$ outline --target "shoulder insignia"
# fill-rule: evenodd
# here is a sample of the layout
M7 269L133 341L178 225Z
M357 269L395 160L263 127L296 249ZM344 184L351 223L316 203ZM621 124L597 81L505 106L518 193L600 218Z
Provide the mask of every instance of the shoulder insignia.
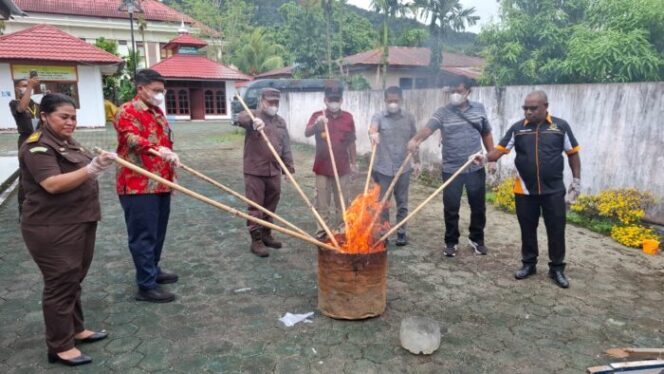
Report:
M42 131L38 131L31 134L26 141L28 143L32 143L37 142L40 138L42 133L40 132Z
M29 151L31 153L44 153L48 151L49 150L45 147L41 146L37 146L37 147L30 148Z

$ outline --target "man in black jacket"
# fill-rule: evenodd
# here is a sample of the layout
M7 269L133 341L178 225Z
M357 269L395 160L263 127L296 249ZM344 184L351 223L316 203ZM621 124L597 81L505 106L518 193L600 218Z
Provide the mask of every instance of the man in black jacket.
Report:
M526 118L513 124L494 151L490 152L485 156L476 156L476 162L495 161L512 150L516 151L515 165L518 173L514 187L516 211L521 230L523 267L514 274L517 279L524 279L536 273L536 266L538 254L537 231L540 213L543 217L547 233L549 257L549 275L558 286L568 289L569 283L564 274L566 210L566 192L563 180L564 161L561 153L566 152L574 180L567 191L567 202L574 202L580 191L580 176L581 166L579 154L580 148L569 125L565 120L551 116L548 111L548 100L544 91L535 91L526 96L523 108Z

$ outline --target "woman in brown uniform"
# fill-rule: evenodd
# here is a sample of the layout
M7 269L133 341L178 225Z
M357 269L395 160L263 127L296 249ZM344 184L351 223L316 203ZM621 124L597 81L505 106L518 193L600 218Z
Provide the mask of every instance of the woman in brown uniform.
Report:
M76 110L74 101L70 97L60 94L47 94L42 98L40 115L43 125L42 129L32 134L21 147L19 154L20 167L23 174L22 183L26 194L21 225L22 235L30 253L40 269L44 280L42 304L46 328L46 337L49 363L58 362L73 366L91 362L91 358L81 353L75 346L75 342L94 342L108 337L106 331L96 332L84 329L82 310L80 300L81 286L92 260L97 223L100 219L100 210L96 177L113 164L114 153L106 153L95 157L71 137L76 125Z

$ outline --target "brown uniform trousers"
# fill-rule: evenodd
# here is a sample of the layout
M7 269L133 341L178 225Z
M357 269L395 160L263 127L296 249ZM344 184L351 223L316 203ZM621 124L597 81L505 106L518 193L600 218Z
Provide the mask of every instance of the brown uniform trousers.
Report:
M281 176L257 176L244 174L245 186L245 193L246 197L262 206L272 212L275 212L280 200L281 188ZM265 220L269 222L273 222L272 217L249 205L247 213L254 217ZM260 228L262 226L247 220L247 224L250 232Z
M80 300L81 292L81 284L87 274L93 255L97 222L79 224L42 226L38 225L22 225L22 235L32 257L37 264L44 278L42 305L46 329L46 340L49 352L56 353L65 351L74 347L74 335L84 330L82 309Z

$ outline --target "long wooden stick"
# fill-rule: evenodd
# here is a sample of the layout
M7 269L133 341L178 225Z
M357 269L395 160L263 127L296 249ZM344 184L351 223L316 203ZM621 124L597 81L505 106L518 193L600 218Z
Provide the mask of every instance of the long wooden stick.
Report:
M463 165L444 183L426 199L405 218L403 220L393 227L374 244L375 246L382 242L386 239L402 226L414 216L427 204L437 195L441 192L462 172L474 162L474 158L471 158Z
M245 196L220 183L213 179L184 164L181 164L181 168L193 175L209 183L249 205L259 210L265 214L284 224L302 234L308 236L313 239L308 233L271 211L258 204ZM156 156L160 156L156 150L152 149L148 152Z
M328 226L308 198L294 178L279 155L274 148L269 139L263 130L259 131L259 132L284 173L285 173L308 207L309 207L318 223L324 230L329 238L337 249L340 249L340 246L332 232ZM240 95L235 95L245 110L253 121L255 117Z
M336 161L332 147L331 139L328 125L326 120L324 124L326 135L325 137L327 144L332 165L333 172L338 192L338 197L340 201L340 205L342 210L341 214L344 222L345 228L349 228L347 220L345 216L346 209L346 205L340 182Z
M282 233L299 239L320 247L332 250L336 250L336 248L330 245L288 229L281 227L269 222L252 216L246 213L211 199L198 193L181 186L148 171L132 163L118 157L113 160L122 166L146 177L156 181L182 193L220 209L242 218ZM94 150L98 155L103 151L95 146Z
M377 144L372 144L372 149L370 159L369 166L365 183L364 190L364 194L365 196L368 192L369 187L373 168L376 154L377 150Z
M402 163L396 173L387 189L384 194L379 204L379 208L374 214L371 222L367 228L368 231L372 230L377 221L388 202L395 187L398 180L405 170L405 169L412 157L412 153L409 152L407 156Z

